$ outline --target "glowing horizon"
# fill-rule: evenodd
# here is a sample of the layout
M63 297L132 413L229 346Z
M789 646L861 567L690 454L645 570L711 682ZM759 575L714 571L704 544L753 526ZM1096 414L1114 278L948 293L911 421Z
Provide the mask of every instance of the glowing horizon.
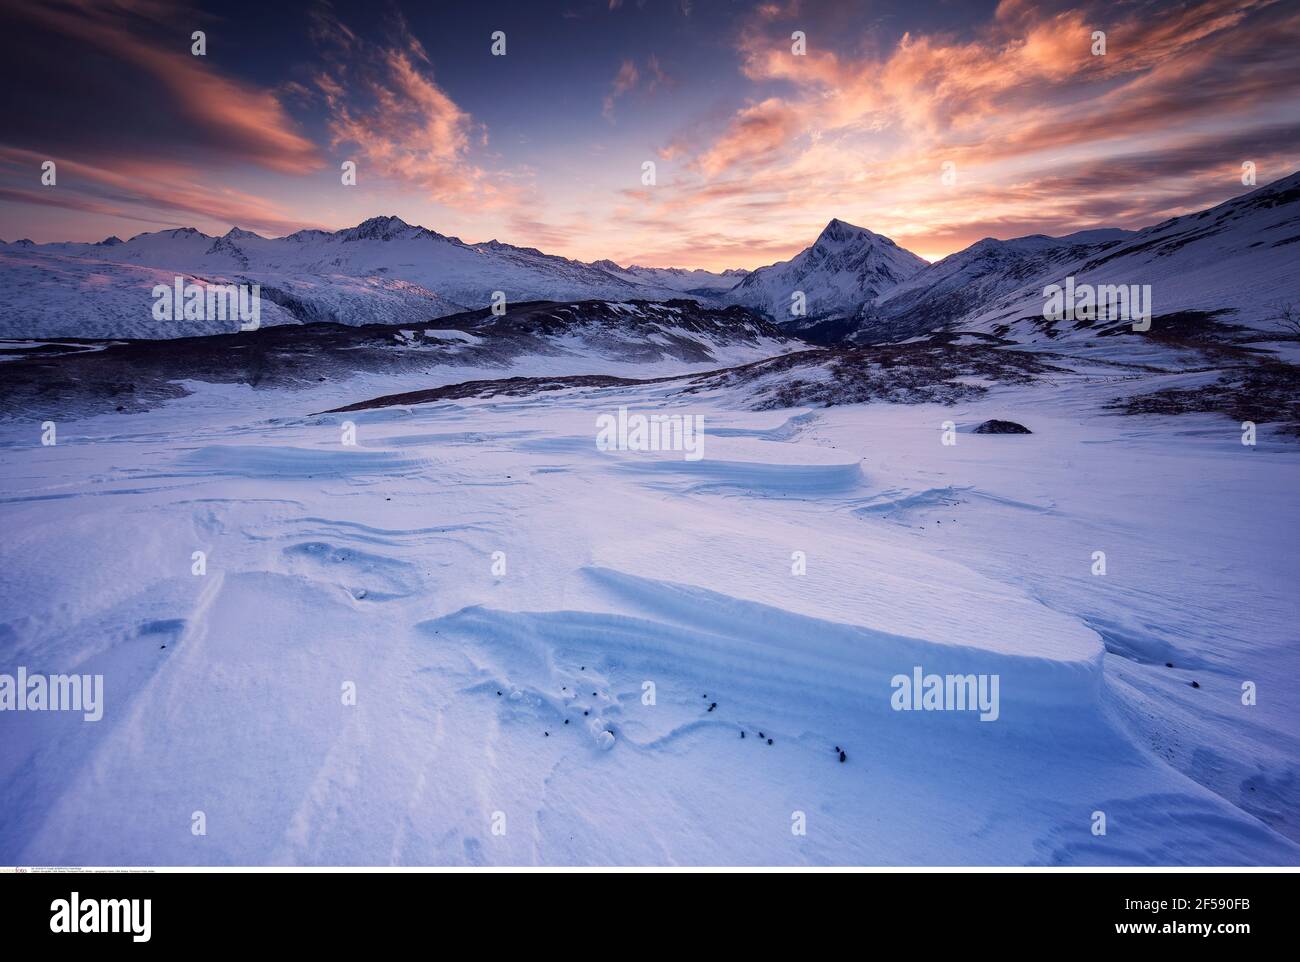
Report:
M423 8L379 13L363 3L197 6L142 0L70 0L3 8L6 83L30 96L13 106L0 142L0 238L87 241L187 225L218 235L235 226L273 237L310 227L335 230L387 213L472 243L494 239L586 261L712 269L754 268L793 256L834 217L870 229L933 261L987 236L1056 235L1100 227L1139 228L1243 194L1242 163L1253 162L1260 186L1300 168L1300 8L1271 0L1066 5L1015 0L963 7L800 1L749 4L598 0L485 5L447 17ZM40 167L48 159L57 164L58 186L41 186ZM357 186L342 185L340 164L357 163ZM206 55L190 52L195 29L206 34ZM505 33L506 56L492 55L493 32ZM655 163L656 184L642 184L644 163Z

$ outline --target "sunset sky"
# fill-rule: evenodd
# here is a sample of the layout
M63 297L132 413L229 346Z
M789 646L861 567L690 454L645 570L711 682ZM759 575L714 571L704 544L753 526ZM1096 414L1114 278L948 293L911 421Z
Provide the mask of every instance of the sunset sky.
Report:
M1261 185L1300 168L1300 3L1240 0L1078 5L1029 2L729 2L722 0L522 0L515 2L170 3L160 0L0 0L0 239L91 241L181 225L221 234L233 225L274 236L305 227L339 228L385 213L473 242L494 238L571 257L660 266L753 268L797 253L833 216L876 231L932 260L981 239L1109 226L1139 227L1243 193L1241 162L1255 161ZM358 186L340 184L340 163L357 162ZM40 185L41 163L57 162L58 186ZM507 56L491 56L491 33L506 32ZM194 30L206 31L207 56L190 54ZM657 164L657 185L642 187L642 162ZM807 55L793 55L791 33L806 33ZM1106 31L1106 55L1092 54L1094 30ZM956 184L941 182L943 162L955 163Z

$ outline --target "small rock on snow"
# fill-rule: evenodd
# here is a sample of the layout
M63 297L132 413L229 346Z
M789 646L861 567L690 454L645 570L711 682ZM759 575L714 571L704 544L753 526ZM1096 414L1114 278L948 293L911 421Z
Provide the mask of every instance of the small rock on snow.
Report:
M978 434L1032 434L1029 429L1018 423L1010 421L991 419L980 424L972 432Z

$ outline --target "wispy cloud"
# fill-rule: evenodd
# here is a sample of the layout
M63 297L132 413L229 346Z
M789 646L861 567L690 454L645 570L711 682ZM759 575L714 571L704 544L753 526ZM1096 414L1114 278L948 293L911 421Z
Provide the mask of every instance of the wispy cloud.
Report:
M316 13L314 35L326 45L326 64L315 76L315 84L326 102L331 147L346 147L359 164L359 177L379 178L419 188L431 200L449 207L490 207L519 202L518 189L504 175L492 175L472 158L473 148L487 145L487 130L458 105L435 80L428 54L399 18L394 26L392 43L381 44L363 40L325 10Z
M610 91L603 100L603 114L607 120L613 120L615 101L627 92L635 87L640 78L639 71L632 60L624 60L613 80Z
M146 73L168 97L176 111L208 134L205 142L212 150L280 172L301 173L317 169L324 164L314 143L300 133L275 93L221 75L207 65L206 58L192 56L186 46L160 44L145 34L147 29L168 21L176 8L149 0L70 0L57 4L16 4L10 12L30 20L49 31L66 34ZM189 20L197 25L202 18L194 13Z
M628 93L639 88L647 94L652 94L661 86L669 82L669 78L663 69L657 56L651 53L646 59L643 68L639 68L632 59L623 60L602 103L602 114L609 122L614 122L614 110L616 101Z

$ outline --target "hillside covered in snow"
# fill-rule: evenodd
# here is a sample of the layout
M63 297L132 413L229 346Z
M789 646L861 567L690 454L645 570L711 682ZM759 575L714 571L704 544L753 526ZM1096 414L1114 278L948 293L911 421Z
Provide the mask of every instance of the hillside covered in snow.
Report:
M1273 327L1287 303L1300 307L1300 176L1298 172L1212 208L1172 219L1136 232L1101 230L1054 238L1035 236L1003 241L987 239L922 270L880 297L865 315L854 337L878 342L936 329L981 331L1025 342L1087 336L1088 322L1053 325L1044 319L1044 288L1072 277L1077 285L1149 285L1154 316L1201 311L1257 329Z
M124 242L114 237L97 244L0 242L0 337L104 337L163 338L231 332L236 326L223 320L157 320L151 315L153 286L173 284L177 275L188 283L260 285L264 326L324 322L349 324L416 323L490 305L497 291L506 304L540 300L666 300L731 286L735 278L702 271L690 272L587 264L495 241L473 244L389 217L376 217L352 228L332 232L305 230L272 240L236 228L217 238L188 227L142 234Z

